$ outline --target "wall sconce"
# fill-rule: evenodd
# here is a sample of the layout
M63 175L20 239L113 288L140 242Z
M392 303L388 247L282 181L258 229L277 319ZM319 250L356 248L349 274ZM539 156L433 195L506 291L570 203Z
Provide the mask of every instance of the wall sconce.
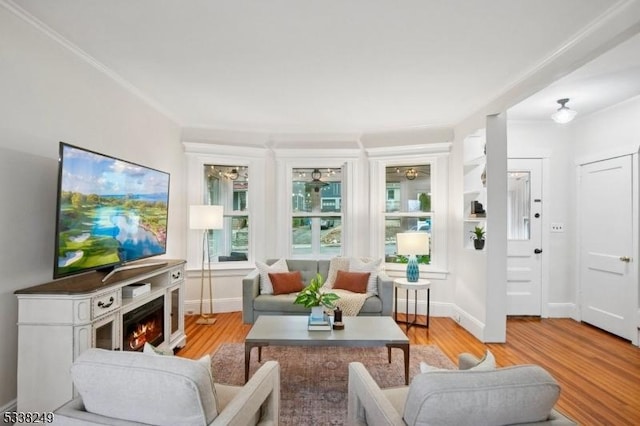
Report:
M559 124L564 124L569 122L573 120L577 114L576 110L572 110L566 106L570 99L566 98L557 100L557 103L561 105L556 112L551 115L552 120Z

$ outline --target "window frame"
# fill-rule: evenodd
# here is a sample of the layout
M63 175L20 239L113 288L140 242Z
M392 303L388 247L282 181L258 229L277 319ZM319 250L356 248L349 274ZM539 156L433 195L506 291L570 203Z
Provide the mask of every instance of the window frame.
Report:
M202 266L202 248L203 240L201 231L189 229L188 211L190 205L204 204L206 200L205 196L206 190L204 172L204 166L211 165L246 167L249 171L249 185L247 191L247 209L243 211L228 211L225 204L224 217L225 223L224 238L227 239L227 227L231 227L231 217L238 216L247 217L249 222L247 256L247 261L222 262L212 261L210 265L212 270L221 269L242 269L253 268L255 259L261 254L256 252L256 240L262 237L260 230L264 227L264 221L257 212L256 207L264 202L264 187L263 179L255 178L251 181L251 176L264 176L265 171L264 160L264 150L247 148L240 149L219 145L183 142L187 159L186 181L187 185L185 209L185 221L187 240L187 270L199 270Z
M341 194L341 212L326 212L308 213L307 216L319 217L324 216L341 216L342 224L341 249L340 256L348 256L353 252L354 238L354 196L356 192L353 187L355 179L352 178L360 171L357 164L357 150L345 150L343 157L337 158L332 155L327 155L327 150L308 150L304 159L300 157L300 151L281 150L277 152L278 157L276 160L277 176L276 180L278 188L284 188L279 197L280 202L277 207L278 227L287 238L278 238L277 245L277 252L289 258L296 259L329 259L336 256L332 254L326 255L316 254L302 255L295 255L292 251L292 221L294 217L292 206L292 192L293 170L299 168L312 169L316 167L342 169ZM304 215L296 214L296 218Z
M389 155L387 149L380 153L369 153L369 167L371 172L370 189L370 205L372 230L370 251L383 259L385 258L385 218L390 217L410 217L427 216L432 218L431 233L431 248L430 265L420 264L420 271L428 274L447 273L448 267L448 217L449 173L449 156L451 143L426 145L404 150L396 155ZM386 167L405 166L414 166L419 164L429 164L431 175L431 212L386 212L387 189L386 182ZM395 263L384 263L386 271L400 274L406 269L406 265Z

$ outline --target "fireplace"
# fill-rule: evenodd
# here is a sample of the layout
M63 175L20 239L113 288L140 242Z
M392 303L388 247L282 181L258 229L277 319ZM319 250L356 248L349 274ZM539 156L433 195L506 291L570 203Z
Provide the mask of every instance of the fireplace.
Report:
M123 315L123 341L122 350L129 351L141 351L147 342L155 346L164 341L164 297L161 296Z

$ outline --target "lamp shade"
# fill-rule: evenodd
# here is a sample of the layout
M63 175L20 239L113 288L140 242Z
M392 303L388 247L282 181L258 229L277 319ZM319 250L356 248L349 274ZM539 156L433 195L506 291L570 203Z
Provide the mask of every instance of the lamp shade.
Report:
M190 205L189 223L190 229L210 230L215 229L223 229L223 206L215 205Z
M429 234L425 232L406 232L396 234L397 253L401 255L424 255L429 254Z

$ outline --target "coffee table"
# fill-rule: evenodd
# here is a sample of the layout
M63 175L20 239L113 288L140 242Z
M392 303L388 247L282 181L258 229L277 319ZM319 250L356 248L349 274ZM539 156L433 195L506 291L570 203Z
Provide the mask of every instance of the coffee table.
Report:
M402 349L404 356L405 384L409 385L409 362L410 344L407 336L390 316L369 316L343 317L344 329L327 331L309 331L307 328L308 316L277 316L261 315L255 322L245 339L245 383L249 377L249 367L252 348L258 347L258 360L261 361L262 346L331 346L364 347L387 346L389 362L391 362L391 348L397 348Z

